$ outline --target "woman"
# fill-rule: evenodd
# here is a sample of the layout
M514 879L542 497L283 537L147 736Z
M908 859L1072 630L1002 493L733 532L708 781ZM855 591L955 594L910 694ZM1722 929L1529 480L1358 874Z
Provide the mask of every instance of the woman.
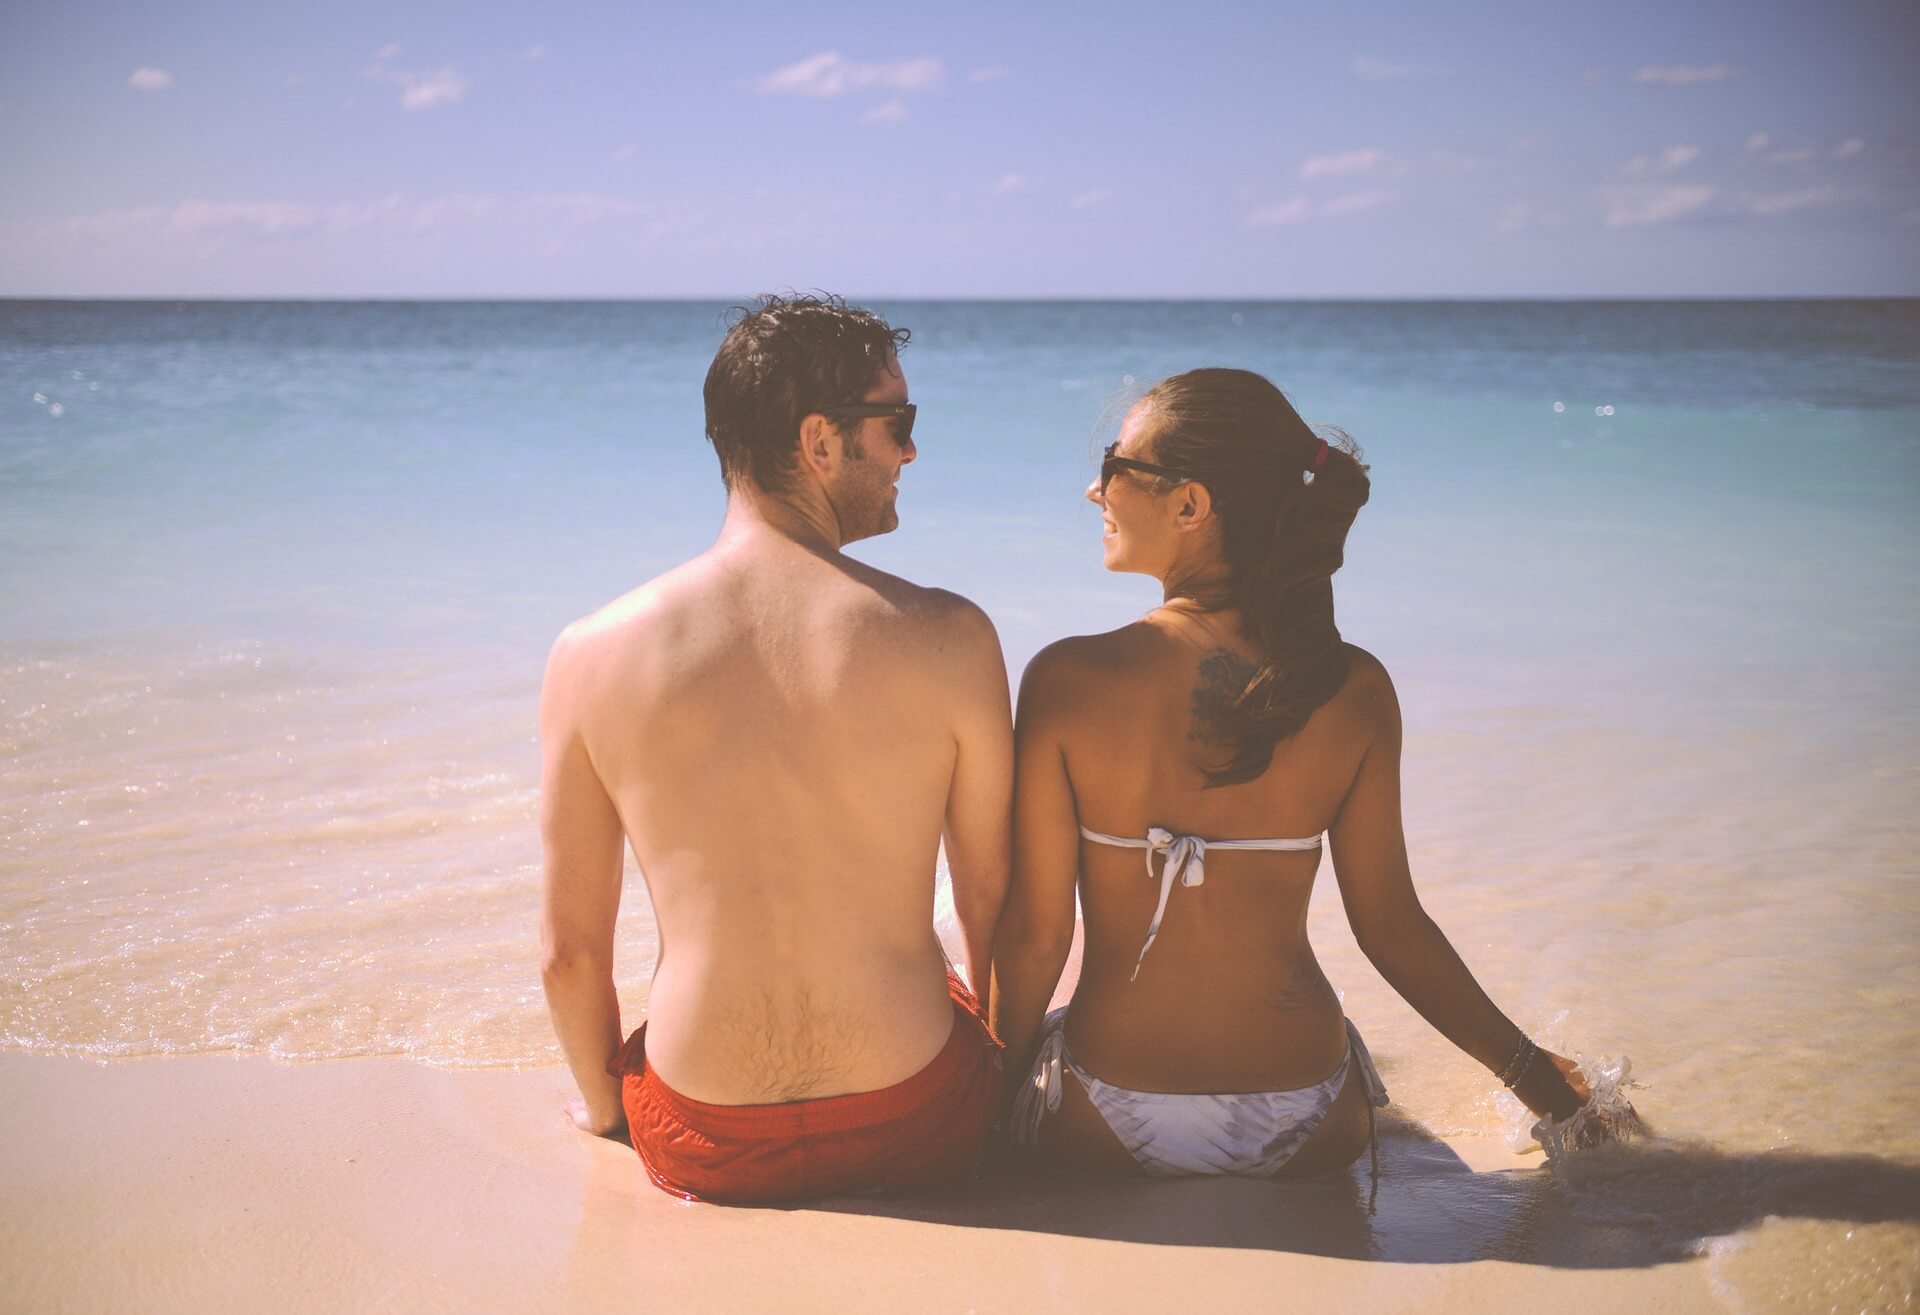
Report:
M996 938L993 1011L1017 1089L1012 1135L1055 1164L1122 1172L1308 1175L1349 1164L1367 1143L1384 1090L1304 935L1323 832L1357 943L1387 980L1437 1029L1502 1079L1535 1112L1568 1118L1590 1094L1574 1063L1536 1047L1486 996L1416 897L1409 871L1399 804L1400 716L1392 684L1378 659L1340 640L1329 582L1370 484L1351 444L1318 439L1273 384L1247 371L1205 368L1164 380L1131 409L1087 496L1103 513L1105 567L1159 578L1166 601L1139 621L1107 634L1063 639L1036 656L1023 679L1018 708L1015 878ZM1076 886L1086 921L1082 975L1069 1008L1045 1014L1073 938Z

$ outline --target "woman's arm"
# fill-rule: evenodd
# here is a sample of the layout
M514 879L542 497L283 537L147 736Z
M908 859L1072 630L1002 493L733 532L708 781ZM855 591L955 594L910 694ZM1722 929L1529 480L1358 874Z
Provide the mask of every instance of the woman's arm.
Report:
M1334 868L1349 921L1358 945L1390 985L1447 1039L1497 1075L1515 1059L1526 1037L1489 999L1443 933L1424 910L1413 885L1403 831L1400 794L1401 716L1391 680L1375 660L1356 659L1354 678L1370 740L1353 783L1329 831ZM1535 1112L1566 1119L1591 1095L1573 1062L1541 1049L1537 1058L1524 1063L1514 1093Z
M994 944L994 964L990 1011L993 1026L1006 1047L1009 1098L1032 1065L1042 1021L1068 955L1073 939L1079 851L1077 812L1061 746L1055 733L1072 680L1055 646L1033 659L1023 677L1015 726L1015 780L1013 874Z

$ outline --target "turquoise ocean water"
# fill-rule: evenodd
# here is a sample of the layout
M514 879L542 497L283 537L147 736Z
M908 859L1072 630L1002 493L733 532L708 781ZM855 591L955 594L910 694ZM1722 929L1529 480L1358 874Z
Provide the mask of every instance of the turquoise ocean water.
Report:
M1629 1054L1663 1123L1730 1154L1920 1154L1906 1107L1920 1030L1920 888L1914 823L1920 773L1920 301L1696 303L875 303L914 335L903 361L919 416L920 458L901 479L901 530L854 550L876 565L969 594L995 618L1013 671L1055 636L1117 626L1156 601L1151 581L1101 572L1097 516L1079 496L1126 403L1160 375L1198 365L1244 365L1279 382L1308 420L1342 426L1363 446L1375 483L1336 585L1342 629L1394 671L1407 714L1407 822L1423 896L1495 996L1520 1020L1589 1053ZM0 303L0 1046L103 1056L238 1049L312 1058L397 1051L447 1065L554 1061L532 962L537 870L532 707L547 643L564 623L705 546L718 526L723 494L701 428L700 381L726 323L723 303ZM1313 909L1315 941L1408 1118L1444 1135L1500 1130L1484 1078L1400 1006L1353 949L1328 880ZM1744 1217L1714 1262L1732 1278L1758 1254L1911 1293L1911 1226L1868 1258L1788 1206ZM637 882L622 921L621 990L631 1013L642 1008L653 940Z

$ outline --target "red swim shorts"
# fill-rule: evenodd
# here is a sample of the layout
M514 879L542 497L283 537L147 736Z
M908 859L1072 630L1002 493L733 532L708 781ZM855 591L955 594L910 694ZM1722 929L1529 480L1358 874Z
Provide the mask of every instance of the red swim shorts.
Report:
M655 1185L684 1199L736 1203L787 1201L870 1190L907 1191L965 1179L990 1129L999 1097L1001 1050L974 995L949 971L956 1020L944 1048L926 1067L904 1081L879 1090L782 1104L741 1106L709 1104L674 1093L644 1062L644 1023L629 1039L615 1061L632 1142Z

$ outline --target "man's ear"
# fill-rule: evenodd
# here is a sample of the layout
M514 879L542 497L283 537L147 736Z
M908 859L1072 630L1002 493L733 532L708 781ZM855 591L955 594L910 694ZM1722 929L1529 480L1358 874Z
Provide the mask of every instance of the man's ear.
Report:
M801 468L811 471L823 479L832 475L843 457L845 439L837 427L824 415L816 412L802 417L796 442L796 457Z
M1212 519L1211 492L1205 485L1196 481L1188 481L1180 486L1177 492L1178 501L1175 510L1175 526L1178 532L1188 532L1200 529Z

